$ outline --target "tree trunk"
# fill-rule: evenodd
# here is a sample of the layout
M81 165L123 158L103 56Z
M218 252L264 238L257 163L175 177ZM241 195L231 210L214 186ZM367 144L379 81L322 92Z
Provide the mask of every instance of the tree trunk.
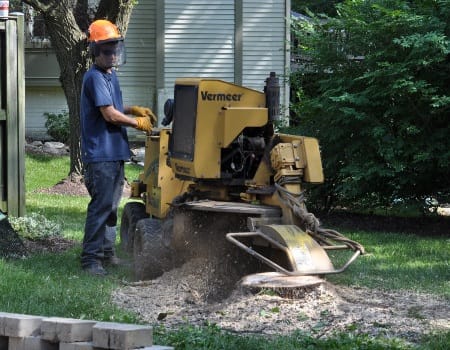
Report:
M93 19L91 14L93 9L88 9L87 0L81 0L77 1L67 0L42 1L38 0L24 0L23 2L31 6L36 10L42 13L47 30L58 61L61 73L60 80L67 101L69 112L70 142L70 164L69 177L74 180L82 175L80 132L80 99L83 76L92 62L88 49L85 33L89 24L96 18L107 18L117 25L121 33L125 34L135 1L123 0L100 0ZM87 21L88 17L92 19Z

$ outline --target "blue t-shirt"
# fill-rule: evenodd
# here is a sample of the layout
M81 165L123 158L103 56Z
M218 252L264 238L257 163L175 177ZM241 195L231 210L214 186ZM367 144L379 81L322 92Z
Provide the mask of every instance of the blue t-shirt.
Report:
M80 106L81 122L81 149L82 161L86 163L108 161L128 160L131 156L128 141L127 132L125 127L115 125L106 121L103 117L100 111L100 107L111 105L122 113L123 111L123 101L119 83L115 71L109 74L94 64L84 75L81 96Z

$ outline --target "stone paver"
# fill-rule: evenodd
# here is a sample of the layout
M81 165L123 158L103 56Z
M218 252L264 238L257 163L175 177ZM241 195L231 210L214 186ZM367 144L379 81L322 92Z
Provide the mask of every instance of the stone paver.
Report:
M99 349L100 350L99 348L93 346L92 342L77 342L67 343L61 342L60 345L59 350L95 350Z
M40 328L43 318L38 316L34 316L21 314L7 313L0 313L0 336L17 337L35 336L40 334Z
M148 346L148 347L153 345L152 340L152 327L148 326L104 322L106 323L97 323L93 328L93 345L102 348L125 350Z
M41 337L43 339L55 342L65 342L69 343L74 342L87 342L92 341L92 328L98 322L94 321L76 319L53 317L49 318L43 319L41 326Z
M43 340L39 337L29 336L31 337L9 337L9 343L8 350L59 350L59 343L53 343Z
M169 346L153 345L153 335L151 326L108 322L99 322L91 320L86 320L56 317L44 317L20 314L0 312L0 350L103 350L107 349L116 350L175 350Z

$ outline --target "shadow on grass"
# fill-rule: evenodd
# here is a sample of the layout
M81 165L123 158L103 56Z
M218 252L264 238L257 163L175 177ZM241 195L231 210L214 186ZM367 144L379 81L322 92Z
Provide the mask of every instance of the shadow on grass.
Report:
M385 216L379 215L372 215L340 211L336 211L331 213L317 213L316 215L321 221L324 227L335 228L358 231L386 232L397 233L411 233L422 236L450 236L450 217L438 216L408 217Z

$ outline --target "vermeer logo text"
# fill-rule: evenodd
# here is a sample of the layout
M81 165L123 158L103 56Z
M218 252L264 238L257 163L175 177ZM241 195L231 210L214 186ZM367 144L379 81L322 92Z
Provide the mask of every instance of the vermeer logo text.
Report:
M210 93L207 91L201 91L201 96L203 101L240 101L242 94L236 94L216 93Z

